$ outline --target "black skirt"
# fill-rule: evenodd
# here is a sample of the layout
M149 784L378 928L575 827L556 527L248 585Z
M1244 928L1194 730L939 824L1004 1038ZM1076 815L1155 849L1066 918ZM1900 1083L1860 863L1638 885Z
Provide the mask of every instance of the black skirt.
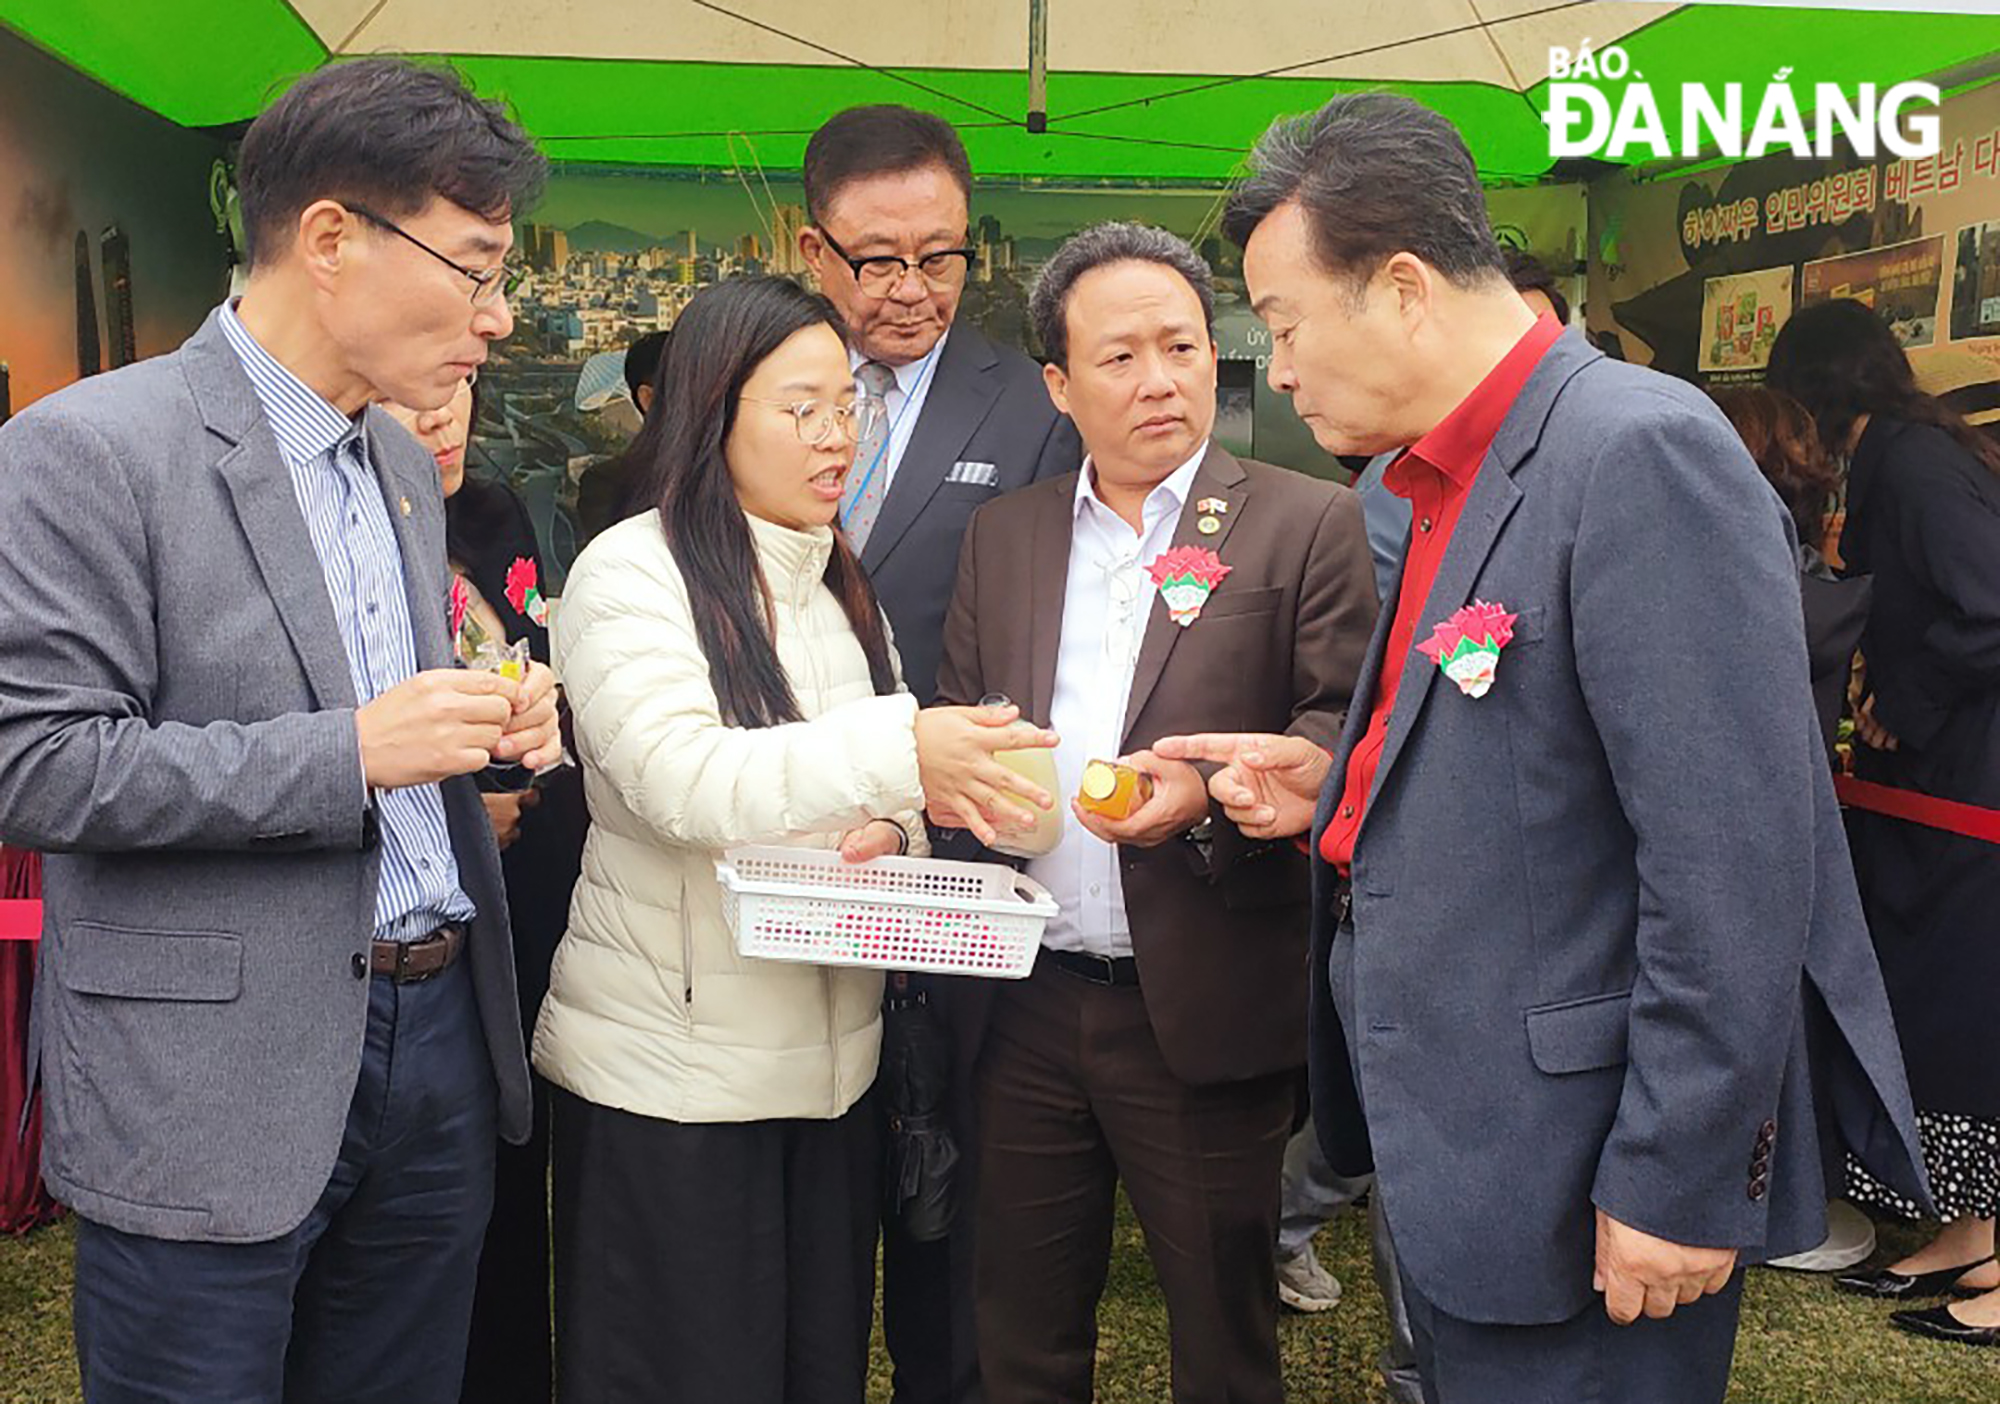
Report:
M669 1122L600 1106L557 1088L553 1098L557 1399L575 1404L862 1404L866 1386L881 1159L879 1122L868 1097L839 1119L703 1124Z

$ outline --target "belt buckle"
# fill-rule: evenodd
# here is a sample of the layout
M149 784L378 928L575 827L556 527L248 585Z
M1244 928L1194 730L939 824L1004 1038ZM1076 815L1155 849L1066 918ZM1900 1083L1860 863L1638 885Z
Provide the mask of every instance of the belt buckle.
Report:
M397 942L394 967L390 973L391 981L399 985L418 982L428 977L423 974L412 974L408 968L411 950L419 942L415 941Z
M1076 954L1086 957L1094 967L1094 972L1085 977L1108 987L1115 983L1116 967L1113 958L1094 952L1077 952Z
M448 949L450 938L447 928L441 926L428 935L413 941L398 943L395 965L391 978L397 984L421 983L433 979L443 971L445 966L441 964L429 970L411 971L409 965L414 949L420 946L429 947L434 945Z

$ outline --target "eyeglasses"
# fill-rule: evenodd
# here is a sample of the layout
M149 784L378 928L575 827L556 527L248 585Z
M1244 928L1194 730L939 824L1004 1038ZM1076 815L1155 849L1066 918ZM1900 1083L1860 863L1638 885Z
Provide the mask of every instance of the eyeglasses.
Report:
M525 266L509 262L483 270L468 268L434 249L393 222L358 204L348 204L348 209L379 228L398 236L471 281L473 285L471 300L475 306L486 306L502 295L511 296L526 278Z
M820 401L783 402L742 396L744 402L766 405L784 410L793 418L798 437L805 445L817 447L827 441L837 423L856 444L867 439L881 423L886 411L886 404L879 398L861 397L848 404L832 404Z
M948 289L963 279L977 250L969 247L942 250L924 255L914 262L895 255L881 255L858 258L849 255L822 227L818 233L828 247L850 267L862 291L871 296L884 297L894 292L912 268L918 271L926 284L935 289Z

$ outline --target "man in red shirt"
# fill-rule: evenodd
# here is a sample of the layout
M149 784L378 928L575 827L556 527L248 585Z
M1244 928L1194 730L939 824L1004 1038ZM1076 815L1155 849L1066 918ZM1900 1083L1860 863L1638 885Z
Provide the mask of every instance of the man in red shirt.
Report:
M1692 387L1606 358L1528 310L1509 283L1469 153L1449 123L1404 98L1356 93L1268 132L1226 214L1255 310L1272 332L1270 377L1329 451L1370 455L1409 445L1385 479L1412 503L1413 529L1394 605L1382 616L1336 753L1284 736L1163 738L1158 754L1219 764L1210 791L1249 837L1310 835L1316 875L1310 1020L1314 1122L1337 1172L1376 1171L1430 1404L1712 1404L1725 1394L1744 1264L1811 1246L1823 1233L1824 1196L1804 1050L1807 1017L1823 1021L1845 1140L1909 1191L1924 1194L1906 1085L1816 736L1788 521L1726 423Z

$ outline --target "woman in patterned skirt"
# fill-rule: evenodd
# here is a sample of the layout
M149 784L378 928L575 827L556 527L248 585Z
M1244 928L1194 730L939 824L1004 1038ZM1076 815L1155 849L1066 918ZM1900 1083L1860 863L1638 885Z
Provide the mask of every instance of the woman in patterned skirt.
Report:
M1807 405L1829 452L1849 463L1847 514L1839 548L1848 571L1873 575L1872 609L1862 642L1869 691L1856 716L1856 771L1863 779L1987 809L2000 809L2000 447L1919 387L1892 331L1870 308L1840 299L1794 314L1773 347L1767 382ZM1945 1226L1929 1244L1885 1267L1840 1278L1845 1289L1914 1303L1893 1318L1902 1329L1969 1344L2000 1345L2000 1267L1994 1263L1994 1221L2000 1206L2000 1017L2000 844L1883 816L1857 813L1852 826L1857 875L1901 1039L1935 1202ZM1864 1175L1851 1176L1850 1197L1901 1214L1915 1211Z

